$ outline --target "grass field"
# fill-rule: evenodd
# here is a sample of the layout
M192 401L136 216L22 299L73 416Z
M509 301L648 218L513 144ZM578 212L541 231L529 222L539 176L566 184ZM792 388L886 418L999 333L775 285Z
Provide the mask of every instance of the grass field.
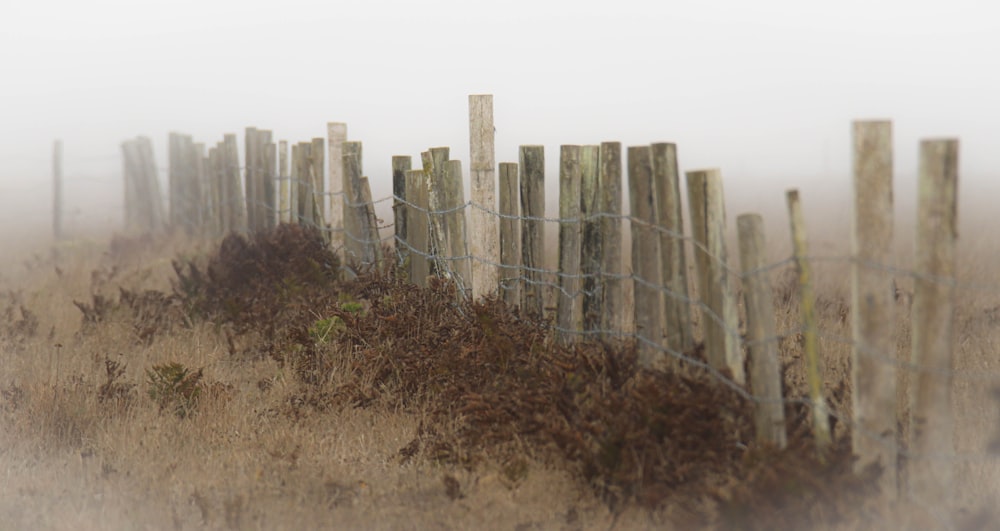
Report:
M873 505L870 478L851 475L844 424L838 425L838 451L825 465L814 459L802 409L789 406L792 444L785 452L754 446L748 405L693 369L670 375L635 373L633 349L588 344L561 348L541 326L523 322L499 305L455 306L446 285L422 292L374 276L350 284L337 278L307 235L286 235L227 248L181 238L80 240L56 246L27 242L7 254L0 282L0 475L0 527L12 529L381 529L886 528L893 522ZM1000 459L988 453L1000 441L1000 410L994 395L1000 371L1000 283L991 269L998 249L966 243L961 257L954 396L957 452L975 457L956 461L956 519L968 529L990 527L1000 482ZM846 262L817 263L828 397L838 413L849 414L849 390L840 385L849 369L850 346L836 339L850 336ZM782 339L787 397L805 394L797 336ZM799 314L791 289L779 272L775 278L779 330L795 330ZM905 296L899 306L899 356L909 355ZM173 260L198 266L175 270Z

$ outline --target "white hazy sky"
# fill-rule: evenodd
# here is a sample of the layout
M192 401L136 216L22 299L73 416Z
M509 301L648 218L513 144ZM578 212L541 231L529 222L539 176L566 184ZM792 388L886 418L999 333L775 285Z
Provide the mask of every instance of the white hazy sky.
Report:
M545 144L552 169L561 144L618 140L626 144L677 141L682 168L721 167L729 196L766 197L768 204L782 205L784 188L826 182L835 190L849 191L849 124L858 117L894 119L898 181L902 187L914 177L918 138L955 135L962 139L962 173L967 182L996 180L1000 163L1000 7L994 2L965 0L711 1L507 1L494 3L445 0L270 1L0 0L0 204L9 205L14 192L23 191L16 203L48 205L49 154L55 137L65 142L68 193L74 197L100 193L120 198L119 143L138 134L153 137L161 167L165 165L166 133L179 130L211 144L250 125L274 130L276 138L298 141L324 135L326 121L347 121L350 139L365 142L365 169L380 196L388 193L389 158L395 154L417 155L429 146L451 145L453 157L468 158L467 94L495 94L498 161L516 160L518 144Z

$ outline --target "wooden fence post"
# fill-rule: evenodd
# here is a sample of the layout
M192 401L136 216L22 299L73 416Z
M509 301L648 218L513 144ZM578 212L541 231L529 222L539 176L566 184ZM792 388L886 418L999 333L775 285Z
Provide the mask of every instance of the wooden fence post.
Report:
M522 145L519 149L520 187L521 209L522 213L521 234L522 240L521 247L524 282L521 291L521 310L526 316L543 317L544 293L542 286L544 279L541 271L544 265L544 222L539 219L544 217L545 204L544 193L544 147L539 145Z
M212 228L213 236L217 237L222 236L225 232L225 221L227 214L224 202L224 144L218 141L216 145L209 150L209 157L210 185L212 205L212 218L213 224Z
M502 266L499 272L501 293L504 301L511 307L519 306L521 299L521 241L520 200L517 163L499 163L499 202L500 224L499 231L500 253L500 262Z
M362 144L358 142L344 142L343 147L342 158L345 195L348 191L351 195L345 197L344 223L345 233L346 259L361 264L369 264L374 262L375 256L370 252L367 240L371 230L367 227L368 215L363 193L361 189L362 169Z
M260 229L258 220L259 206L258 175L260 171L259 155L259 144L257 138L257 129L253 127L245 128L244 145L244 186L246 207L247 229L252 233Z
M309 160L311 191L312 189L311 200L312 219L315 225L323 234L325 238L329 236L325 220L326 190L324 182L325 178L324 162L325 158L324 148L327 140L323 138L313 138L311 143Z
M732 277L728 264L725 236L726 223L721 174L716 169L687 172L690 214L695 245L695 254L699 283L699 296L702 308L705 352L711 366L720 371L728 371L734 382L742 385L745 381L743 363L738 334L738 317Z
M368 177L362 177L358 182L359 198L362 205L361 209L361 213L364 217L362 224L364 229L362 233L365 240L367 256L370 258L370 264L380 271L383 266L383 253L380 235L379 235L373 200Z
M412 159L408 156L392 156L393 193L394 197L393 206L393 224L395 236L394 243L396 255L396 270L401 279L409 281L410 264L410 256L409 249L402 242L408 242L407 229L407 210L406 202L413 200L406 194L406 173L412 169Z
M621 146L620 142L602 142L600 150L599 161L600 165L599 184L601 231L602 310L601 325L604 339L617 338L623 330L624 302L622 271L622 175Z
M210 192L208 188L208 166L205 147L205 143L194 143L191 145L194 169L192 175L192 187L197 191L198 201L195 205L195 225L200 237L205 238L210 218L211 199Z
M557 323L561 329L560 336L564 342L574 341L582 328L582 308L583 298L580 290L582 221L581 216L581 191L582 179L580 161L581 147L576 145L563 145L560 149L560 175L559 216L561 220L559 226L559 289Z
M683 224L679 174L676 145L671 143L653 143L652 147L653 187L656 198L657 212L656 224L660 229L661 279L666 290L663 298L665 323L664 334L667 346L679 352L688 352L694 347L692 328Z
M883 471L880 482L883 493L893 500L897 495L897 407L895 366L890 360L895 359L895 346L893 340L893 301L887 274L878 268L887 266L892 245L893 219L892 186L893 164L891 122L886 121L858 122L853 123L854 212L851 245L854 260L851 265L852 285L851 317L853 334L852 365L852 395L854 420L852 432L853 451L858 457L854 469L859 472L876 463Z
M147 219L145 230L150 231L157 231L163 228L165 219L163 203L158 181L158 174L153 151L152 142L148 137L137 137L136 142L138 153L143 194L145 198L143 207L144 215Z
M808 259L808 250L806 230L798 190L789 190L786 195L790 222L790 231L792 236L794 258L799 281L798 287L803 324L803 347L806 366L806 377L812 409L813 432L818 453L823 456L832 441L829 426L828 412L823 394L824 368L819 348L817 318L815 312L815 298L812 287L811 268Z
M347 124L338 122L329 122L327 126L328 138L328 147L329 189L330 193L329 206L330 241L333 248L337 250L340 257L344 259L345 242L345 210L346 198L350 196L346 194L343 158L343 145L347 138Z
M582 147L580 160L581 178L580 215L582 220L581 251L581 269L582 279L581 287L583 294L582 307L583 331L594 332L601 330L602 308L602 288L603 284L602 273L602 230L603 218L597 216L601 213L601 191L599 179L600 171L600 146L589 145Z
M62 225L63 203L62 199L63 195L62 190L63 176L62 145L62 140L55 140L53 144L53 157L52 161L53 183L53 234L56 241L61 240L63 236Z
M911 454L910 491L915 505L928 511L917 524L921 527L952 528L952 510L953 462L946 457L954 454L951 397L953 366L953 325L955 301L955 255L957 235L957 186L959 175L959 141L954 139L924 140L920 145L917 227L915 258L916 271L912 312L912 362L918 369L916 385L912 387Z
M783 449L787 443L781 375L771 283L767 272L762 270L767 264L765 239L762 217L756 214L744 214L737 218L740 259L743 278L743 289L747 318L747 341L749 353L749 380L755 400L755 423L756 441L760 444L769 444Z
M637 336L640 340L638 345L640 366L646 368L662 365L664 358L662 349L663 333L662 327L663 309L661 289L660 240L656 224L658 218L652 171L651 148L647 146L628 147L627 155L632 244L632 267L634 278L634 315Z
M469 95L470 130L470 151L471 157L470 174L472 207L469 216L471 227L470 234L472 289L472 296L474 300L497 293L499 285L497 265L500 261L499 252L499 225L494 213L496 206L495 150L494 145L495 133L493 121L493 95Z
M181 157L181 134L171 131L168 135L168 152L167 156L168 164L169 224L172 229L179 227L183 218L182 207L183 200L182 196Z
M224 165L226 174L225 181L225 194L224 201L227 205L228 214L227 231L243 232L247 231L247 219L244 204L244 196L241 186L237 138L236 134L225 134L224 139L225 148Z
M443 259L439 262L456 283L462 296L467 297L471 296L470 278L471 272L468 254L466 224L465 226L464 191L461 164L459 160L440 160L435 156L435 175L438 174L437 165L443 162L442 180L437 182L432 181L430 189L430 206L433 211L449 211L438 217L438 224L435 229L439 239ZM436 148L431 150L432 154L439 153Z
M410 254L409 269L409 277L411 281L421 287L426 287L426 281L430 273L430 266L427 256L429 252L429 226L428 217L429 203L427 175L423 170L408 170L406 174L406 197L409 204L407 208L407 229L406 240Z
M264 171L262 177L263 181L262 185L263 191L263 215L264 219L263 224L265 229L272 229L276 226L277 206L275 191L275 167L277 156L276 145L272 140L272 133L269 131L264 131L264 155L263 159L264 165Z
M298 218L300 224L311 226L315 224L313 203L314 199L312 165L312 146L310 142L298 142L298 178L296 186L297 190L297 196Z
M290 223L292 218L290 201L291 191L289 168L288 161L289 157L287 140L279 141L278 154L278 169L279 175L278 198L278 218L280 223Z

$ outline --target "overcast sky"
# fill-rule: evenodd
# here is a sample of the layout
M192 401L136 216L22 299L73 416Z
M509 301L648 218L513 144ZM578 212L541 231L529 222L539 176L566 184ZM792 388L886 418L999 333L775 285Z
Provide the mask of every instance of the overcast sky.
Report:
M491 92L495 97L498 161L515 161L519 144L545 144L552 169L561 144L618 140L626 144L677 141L682 168L721 167L729 195L765 197L780 205L784 188L826 181L838 190L849 191L849 129L854 118L894 119L898 183L913 179L918 138L934 136L960 136L963 178L969 183L997 180L1000 157L1000 17L990 3L964 0L712 1L508 1L492 3L444 0L283 1L0 0L0 203L6 206L17 189L37 194L16 203L48 205L49 154L55 137L65 142L69 194L120 194L119 142L137 135L152 136L163 167L168 131L180 131L211 144L250 125L273 130L276 138L298 141L324 135L326 121L347 121L349 138L365 142L365 170L380 196L386 194L391 155L417 155L429 146L450 145L454 157L468 161L467 95Z

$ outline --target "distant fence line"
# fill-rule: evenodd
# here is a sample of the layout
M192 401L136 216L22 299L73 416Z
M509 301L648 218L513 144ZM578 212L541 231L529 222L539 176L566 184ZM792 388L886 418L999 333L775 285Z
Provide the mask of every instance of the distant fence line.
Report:
M952 347L958 140L933 140L921 142L915 271L898 271L889 266L892 235L892 126L888 121L860 121L853 124L854 207L851 249L851 338L833 337L818 328L800 194L792 189L787 196L794 255L777 263L766 260L763 221L757 213L737 216L740 268L730 266L721 173L714 169L685 172L691 235L685 232L676 144L664 143L627 147L624 163L621 143L559 147L559 217L546 218L544 146L520 146L517 163L495 161L492 95L470 97L470 200L466 200L462 162L450 159L449 147L435 147L421 153L417 169L409 156L392 157L392 196L374 200L363 170L362 142L348 141L345 123L328 123L328 137L297 143L274 141L271 131L246 128L242 165L236 135L228 134L211 148L179 133L169 134L166 210L149 139L142 137L122 143L126 228L141 232L173 228L209 237L269 230L279 223L301 223L322 229L348 267L393 267L399 276L424 287L430 274L454 280L464 298L496 294L530 318L542 318L555 310L551 325L562 342L584 337L636 341L641 366L662 369L678 362L702 367L756 405L756 436L762 443L786 445L784 404L801 401L811 407L819 452L830 442L828 415L850 426L859 471L875 463L883 468L881 488L892 498L900 492L933 508L947 509L952 480L951 461L962 458L952 450L949 393L953 381ZM769 271L790 264L795 267L802 324L790 333L802 333L809 395L802 398L783 398L777 334ZM852 347L853 418L842 418L825 404L819 338L846 343ZM912 362L899 363L893 346L894 308L891 275L903 273L914 278ZM545 269L544 223L558 223L558 270ZM913 373L909 404L896 403L897 370ZM632 237L631 273L623 269L622 243L625 221ZM392 200L392 223L378 223L374 204ZM740 294L746 309L745 337L736 311ZM699 337L707 363L692 356ZM630 282L635 300L626 308L625 282ZM627 186L629 215L622 214L623 185ZM901 457L907 457L907 471L896 471ZM62 170L56 161L53 172L58 184ZM634 326L624 326L627 311ZM688 279L690 262L697 276ZM548 308L547 290L555 293Z

